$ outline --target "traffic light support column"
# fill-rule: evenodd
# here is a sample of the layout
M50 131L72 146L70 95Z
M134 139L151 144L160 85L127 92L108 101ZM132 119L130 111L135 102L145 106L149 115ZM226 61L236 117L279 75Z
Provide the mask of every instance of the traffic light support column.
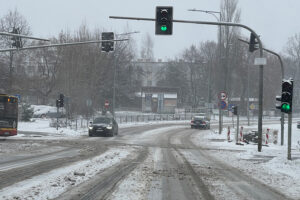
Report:
M238 141L239 127L239 112L237 112L237 122L236 135L236 144L240 143Z
M287 148L288 154L288 160L291 160L291 142L292 130L292 126L291 128L292 124L292 113L289 113L288 116L288 150Z

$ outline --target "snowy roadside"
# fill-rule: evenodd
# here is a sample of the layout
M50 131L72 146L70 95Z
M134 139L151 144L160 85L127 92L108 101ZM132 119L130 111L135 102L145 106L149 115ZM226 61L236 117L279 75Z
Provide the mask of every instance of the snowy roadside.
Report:
M297 129L295 124L293 124L292 149L292 161L287 160L287 138L285 133L285 146L280 146L280 136L278 144L270 144L268 146L263 146L262 152L257 152L257 145L252 144L236 145L234 140L235 136L235 132L231 131L231 135L232 142L227 142L227 135L225 130L221 135L213 132L205 132L206 135L201 134L193 135L192 141L195 145L204 146L212 149L210 155L221 161L226 163L230 166L235 167L265 184L274 188L280 191L291 198L299 198L300 194L300 189L299 185L300 181L300 152L297 141L300 141L300 130ZM277 125L269 125L265 128L280 129L280 125L276 124ZM286 128L285 132L287 134L287 127Z
M31 122L19 122L18 126L18 130L20 131L33 132L33 135L35 132L42 133L48 133L53 135L54 136L60 136L77 137L84 136L88 135L88 130L86 127L82 128L75 129L67 128L59 128L57 131L56 128L52 127L49 126L51 120L47 119L35 119L35 121ZM175 124L173 125L180 124L187 124L191 121L153 121L149 122L135 122L125 123L119 124L119 128L125 128L142 126L149 125L170 124ZM19 135L13 137L22 137L25 135L21 134L17 134Z
M72 187L77 185L92 178L97 174L102 172L106 169L114 165L115 165L128 156L133 154L136 148L121 147L123 148L112 148L100 155L87 160L81 161L68 166L53 170L49 172L33 177L30 179L19 182L6 188L0 189L0 199L50 199L55 198Z

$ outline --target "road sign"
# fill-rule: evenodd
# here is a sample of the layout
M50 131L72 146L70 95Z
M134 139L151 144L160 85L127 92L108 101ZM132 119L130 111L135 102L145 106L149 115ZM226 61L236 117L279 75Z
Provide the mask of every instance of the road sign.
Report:
M232 104L229 104L228 106L228 110L231 111L232 111L232 107L236 105Z
M105 108L108 108L109 106L109 101L107 100L105 100L105 105L104 103Z
M225 101L220 101L220 108L224 110L225 109L227 108L227 102Z
M220 100L226 100L227 98L227 94L225 92L221 92L220 94L220 98L219 96Z
M266 58L255 58L254 65L266 65L267 63L267 62Z
M255 109L255 105L253 104L252 104L249 106L251 110L254 110Z

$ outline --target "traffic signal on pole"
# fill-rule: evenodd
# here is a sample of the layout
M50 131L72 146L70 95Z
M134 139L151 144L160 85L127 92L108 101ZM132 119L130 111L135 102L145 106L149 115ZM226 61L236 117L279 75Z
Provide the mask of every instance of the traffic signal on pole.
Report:
M258 49L257 45L258 43L256 38L254 34L252 32L250 36L249 48L249 52L253 52Z
M238 113L238 107L237 106L233 106L232 108L234 116L235 115L239 114Z
M157 7L156 8L156 16L155 33L157 35L172 35L173 23L173 7L163 7L159 6Z
M105 52L115 51L114 50L114 41L104 41L106 42L101 42L101 50ZM112 32L102 32L102 40L114 40L114 33Z
M291 113L292 112L292 108L293 92L293 80L291 79L289 80L283 80L282 83L282 87L281 104L281 112L287 113Z
M12 36L11 40L13 40L12 47L21 48L23 47L21 37L16 36ZM20 34L20 32L19 28L16 28L14 27L12 32L10 33L19 34Z
M58 98L56 101L56 107L60 107L60 100Z
M60 94L59 101L59 107L64 107L64 95L62 94Z

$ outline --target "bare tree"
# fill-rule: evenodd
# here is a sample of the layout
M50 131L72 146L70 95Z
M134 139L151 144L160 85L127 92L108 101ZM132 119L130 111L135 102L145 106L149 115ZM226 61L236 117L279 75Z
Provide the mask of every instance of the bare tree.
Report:
M222 79L224 80L223 87L224 90L228 92L230 91L230 83L229 83L231 79L230 76L230 57L231 59L230 54L231 48L235 40L239 34L239 28L235 27L226 26L221 28L222 39L221 44L222 42L222 56L221 58L222 60L220 68L223 68L224 70ZM241 12L239 8L238 10L237 3L238 5L238 0L223 0L221 3L221 21L237 23L241 22L240 21L240 16Z
M20 34L26 35L30 35L30 28L25 18L15 9L14 11L9 11L0 21L0 31L7 32L12 32L14 27L19 29ZM9 93L13 92L13 85L14 81L13 72L13 59L14 55L11 51L9 54L5 54L1 56L2 59L7 60L7 63L9 63L9 70L8 77L3 77L0 79L6 79L9 84L3 89L6 89ZM11 45L12 41L10 37L4 36L0 36L0 47L5 48L11 47ZM22 43L25 44L25 42L23 39Z
M153 51L154 43L150 35L149 34L148 32L143 38L141 50L141 58L144 59L151 61L154 59Z

